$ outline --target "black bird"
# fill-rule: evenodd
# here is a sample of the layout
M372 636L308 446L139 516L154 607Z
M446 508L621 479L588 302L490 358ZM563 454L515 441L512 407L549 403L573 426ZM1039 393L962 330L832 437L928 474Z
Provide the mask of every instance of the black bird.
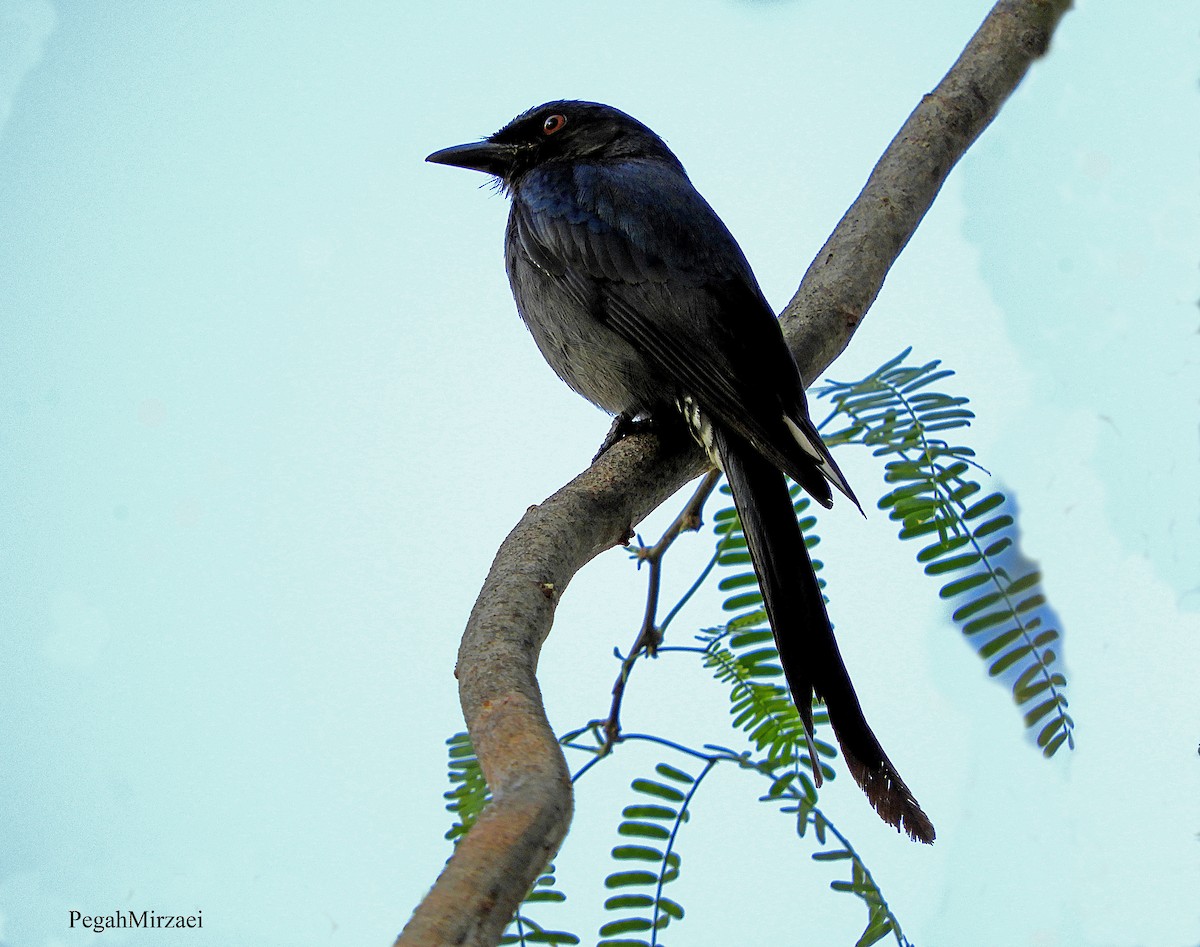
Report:
M867 724L838 649L788 491L785 473L826 508L832 505L831 484L857 504L857 500L810 420L801 375L747 261L728 229L691 183L678 159L652 130L618 109L590 102L558 101L531 108L484 141L442 149L426 160L493 174L513 200L506 230L506 266L518 310L551 368L575 391L617 417L614 432L640 418L667 425L680 417L730 483L788 684L806 730L815 773L820 778L811 736L813 691L823 700L849 770L883 820L923 842L933 842L935 831Z

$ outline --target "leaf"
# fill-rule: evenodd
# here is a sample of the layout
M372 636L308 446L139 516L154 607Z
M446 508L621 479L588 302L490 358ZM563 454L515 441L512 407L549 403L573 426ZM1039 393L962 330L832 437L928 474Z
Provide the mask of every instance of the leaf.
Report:
M526 903L558 903L565 902L566 898L565 895L558 891L542 891L534 890L525 899Z
M1022 636L1022 630L1018 627L1007 631L994 638L990 639L977 649L981 657L988 658L1000 652L1010 644Z
M960 622L985 608L989 608L1003 597L1003 592L995 591L983 595L965 605L961 606L952 613L952 621ZM942 593L946 592L948 586L943 588ZM989 574L987 578L992 579Z
M658 874L642 870L629 870L631 871L616 872L609 875L605 880L605 886L611 889L627 887L652 885L657 884Z
M641 908L652 907L655 902L651 896L643 894L623 894L610 897L605 900L604 904L605 910L615 910L627 908Z
M676 902L665 897L659 897L658 902L659 908L671 917L677 920L682 920L684 916L684 909Z
M1043 755L1048 758L1054 755L1064 742L1070 739L1070 731L1064 730L1047 743L1043 750Z
M994 581L992 574L985 570L953 581L942 587L939 593L940 597L944 599L953 598L965 592ZM986 601L984 605L976 605L974 610L994 603L999 597L1001 593L993 593L991 597L985 596ZM952 617L957 620L964 608L959 608ZM967 615L972 614L968 610Z
M1024 715L1025 725L1030 728L1049 713L1056 709L1061 699L1057 696L1042 702Z
M660 763L655 766L656 772L662 776L687 785L693 784L695 780L691 775L665 763Z
M668 830L662 826L650 823L624 821L618 827L618 832L622 835L666 840L670 834Z
M599 932L602 937L608 937L613 935L652 930L652 925L650 921L640 918L627 918L625 919L608 922L601 927Z
M994 532L1004 529L1008 529L1014 525L1014 520L1012 516L1006 514L995 518L982 525L977 527L972 532L976 539L982 539Z
M663 853L656 849L645 846L625 845L612 848L612 858L619 860L635 860L655 862L661 862L664 857Z
M951 571L955 571L978 563L982 557L979 553L972 552L931 563L925 566L925 572L930 575L938 575Z
M945 440L944 431L966 428L974 417L966 398L933 389L931 380L951 377L936 361L913 366L904 353L879 370L856 382L833 382L819 392L836 408L827 421L845 425L846 441L866 446L884 462L883 479L889 488L877 503L899 527L899 537L906 541L930 537L915 556L927 574L942 581L939 597L952 603L952 617L966 636L976 637L990 677L1013 675L1012 694L1031 728L1050 718L1066 729L1068 746L1073 723L1063 709L1066 700L1045 704L1066 685L1049 646L1061 636L1041 583L1040 571L1021 557L1016 519L1004 490L984 491L973 471L980 470L971 448ZM1039 746L1048 747L1058 734L1055 730Z
M1003 505L1005 501L1005 497L1002 493L996 492L991 494L983 500L979 501L962 511L961 515L963 519L968 520L974 519Z
M526 935L525 939L526 943L538 943L554 945L575 945L580 943L580 939L575 935L567 932L559 931L539 930Z
M1019 660L1032 652L1033 648L1029 645L1025 645L1014 649L1003 655L989 667L989 675L996 676L1002 673Z
M644 794L654 796L674 802L681 802L685 797L683 793L676 789L663 784L644 779L635 779L631 785L634 790Z
M754 645L764 642L774 642L773 633L769 630L762 631L753 631L743 632L733 635L729 638L729 647L735 650L741 650L750 648Z
M885 919L882 924L875 926L869 927L856 942L855 947L870 947L881 940L894 930L890 919Z
M738 611L742 609L759 605L763 600L761 595L757 590L727 598L722 606L725 611Z
M625 819L646 819L673 820L677 814L675 810L664 806L648 805L631 805L624 808L621 813Z

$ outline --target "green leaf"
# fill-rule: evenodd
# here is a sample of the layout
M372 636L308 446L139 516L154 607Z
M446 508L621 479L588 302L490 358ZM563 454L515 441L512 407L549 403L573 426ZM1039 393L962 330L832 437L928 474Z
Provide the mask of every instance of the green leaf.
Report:
M611 873L605 880L605 887L612 889L624 887L655 885L658 881L658 874L646 871L636 870Z
M1065 726L1067 719L1063 714L1055 717L1046 724L1039 733L1036 741L1039 746L1045 747L1058 730Z
M623 817L630 820L643 819L674 820L677 814L675 810L664 806L648 805L629 805L622 810Z
M1014 609L1016 613L1021 614L1046 604L1045 596L1039 593L1028 597L1017 604Z
M646 846L625 845L613 847L611 854L614 859L621 860L635 860L655 862L663 861L663 852Z
M972 552L931 563L925 566L924 572L930 575L938 575L968 567L976 564L981 560L981 556L977 553Z
M1010 620L1013 614L1008 610L1004 610L991 612L965 623L962 627L964 634L971 635Z
M944 599L952 598L969 590L991 582L993 577L989 571L982 571L953 581L943 586L939 593L940 597ZM952 617L957 621L964 614L968 615L972 612L966 609L977 610L993 603L1000 597L1000 593L994 593L975 601L980 602L987 600L982 606L972 602L957 610Z
M1019 593L1031 588L1040 582L1041 578L1039 569L1033 571L1010 584L1007 589L1008 594L1015 596Z
M893 925L889 917L881 924L869 927L857 941L854 947L869 947L877 943L893 931Z
M655 782L645 779L639 778L632 781L631 786L635 791L674 802L682 802L686 795L678 790L660 783Z
M604 901L605 910L613 910L633 908L644 908L653 907L655 902L651 896L644 894L624 894L609 897Z
M730 597L726 599L722 606L725 611L738 611L742 609L759 605L763 600L761 595L758 591L754 591Z
M555 945L575 945L580 943L580 939L573 934L561 931L540 930L525 934L526 943L535 943Z
M1033 650L1031 646L1026 645L1014 649L1005 654L992 664L989 668L989 675L994 676L1001 674L1019 660L1027 655Z
M971 601L955 610L953 615L949 617L960 623L964 618L969 618L977 612L982 611L995 604L1003 598L1003 592L991 592ZM942 593L946 592L946 588L942 588Z
M1022 630L1018 627L1005 632L996 637L989 640L977 649L981 657L989 658L1001 651L1014 641L1022 637Z
M1011 546L1013 543L1012 538L1005 536L985 548L983 553L985 557L994 558Z
M600 928L599 934L603 937L652 930L652 924L648 920L641 918L627 918L606 923Z
M655 768L656 772L663 777L688 785L692 785L695 781L694 777L683 771L664 763L658 763Z
M1043 701L1031 710L1025 713L1024 718L1026 727L1031 727L1049 713L1053 711L1059 706L1060 698L1056 697Z
M618 834L629 836L667 840L670 836L670 831L663 826L651 823L625 821L618 826Z
M1052 757L1062 745L1070 736L1070 731L1065 729L1047 743L1043 750L1043 755L1047 758Z
M977 527L972 531L976 539L982 539L994 532L1010 527L1014 524L1014 520L1012 516L1005 514L993 519L982 525Z
M773 641L773 632L768 630L760 631L746 631L730 636L729 645L732 650L739 651L746 649L766 641Z
M911 528L905 527L899 533L899 538L903 540L918 538L936 532L947 532L953 527L955 520L945 517L938 516L930 520L915 525Z
M945 541L930 545L921 550L916 557L918 562L927 562L945 555L950 552L962 547L971 541L970 537L964 535L949 538Z
M682 920L684 916L684 909L677 902L665 897L659 897L658 904L659 909L672 918L676 920Z
M525 903L546 903L551 902L558 903L565 902L566 898L564 894L558 891L551 890L547 891L540 891L536 890L531 892L525 899Z

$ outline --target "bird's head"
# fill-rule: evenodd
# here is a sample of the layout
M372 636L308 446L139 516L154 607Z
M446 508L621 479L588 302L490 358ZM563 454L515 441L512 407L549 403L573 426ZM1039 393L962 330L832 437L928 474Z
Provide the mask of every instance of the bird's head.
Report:
M580 101L554 101L528 110L483 141L445 148L427 156L427 161L482 171L498 178L508 188L530 170L548 162L588 160L624 160L634 158L650 158L664 160L683 170L674 155L654 132L627 114L607 105Z

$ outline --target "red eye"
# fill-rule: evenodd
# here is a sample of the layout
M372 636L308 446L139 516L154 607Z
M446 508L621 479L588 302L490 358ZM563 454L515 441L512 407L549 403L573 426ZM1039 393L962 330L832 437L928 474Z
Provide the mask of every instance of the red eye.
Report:
M561 114L555 114L546 118L543 124L543 133L548 136L554 134L562 129L565 125L567 121L566 117Z

